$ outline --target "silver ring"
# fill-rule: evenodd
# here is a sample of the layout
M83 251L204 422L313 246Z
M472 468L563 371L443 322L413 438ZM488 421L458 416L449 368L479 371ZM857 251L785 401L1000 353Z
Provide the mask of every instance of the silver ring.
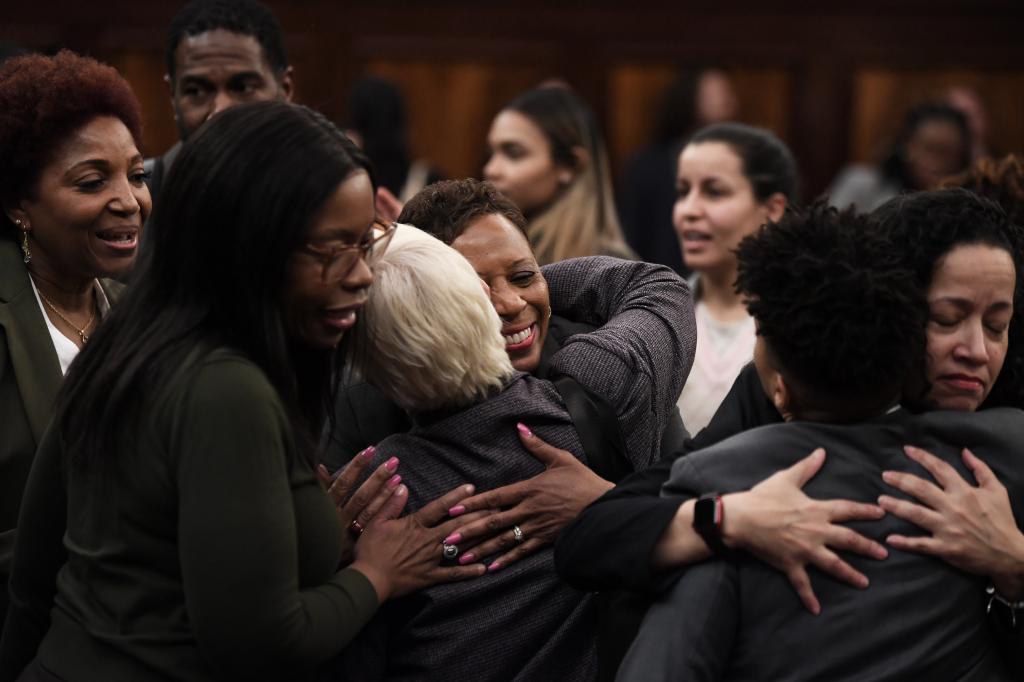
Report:
M514 525L512 529L514 540L517 544L524 542L524 533L518 525Z
M459 554L459 550L457 546L453 544L442 543L443 549L443 555L444 559L448 560L452 560L456 558Z

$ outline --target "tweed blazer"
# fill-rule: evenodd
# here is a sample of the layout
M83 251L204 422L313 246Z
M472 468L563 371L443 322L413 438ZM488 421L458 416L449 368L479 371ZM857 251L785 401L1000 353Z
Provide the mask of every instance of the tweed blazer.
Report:
M863 592L811 569L811 581L823 607L818 617L805 611L782 573L742 553L696 564L653 606L618 675L621 680L706 680L803 682L813 680L934 680L938 682L1001 682L1019 678L1006 670L986 613L986 578L969 574L931 556L891 549L887 558L879 561L852 554L844 557L871 580ZM907 497L881 480L883 470L906 471L931 480L930 475L902 452L906 443L927 449L973 482L959 454L966 446L989 465L1007 489L1021 526L1024 473L1020 465L1020 443L1024 441L1024 411L1002 408L977 412L932 412L914 416L902 410L860 424L842 425L796 422L760 427L675 461L662 495L686 499L710 490L725 492L742 490L803 457L818 445L825 448L828 458L822 470L804 488L811 498L874 502L880 494ZM889 514L879 520L847 524L882 544L890 534L922 536L922 529Z
M436 586L387 604L340 658L328 675L328 680L592 680L596 672L595 644L596 618L591 595L568 586L555 574L550 546L502 570L471 581ZM675 409L675 400L693 354L692 309L687 285L667 267L593 256L571 266L573 282L559 282L555 285L573 291L564 302L612 321L593 332L571 337L551 359L553 373L570 376L615 407L630 459L638 467L649 465L658 456L661 432ZM550 382L519 372L498 395L462 409L416 415L410 432L391 436L377 444L377 462L397 455L401 460L400 472L411 493L407 510L416 509L461 483L472 482L480 492L513 483L541 472L544 466L520 446L515 423L526 423L544 440L586 461L581 441L557 391Z
M7 585L10 570L18 512L34 453L52 414L53 403L62 382L63 377L53 342L33 290L19 247L14 240L0 237L0 629L7 609L8 600ZM122 290L122 285L104 279L101 284L110 301L115 300Z

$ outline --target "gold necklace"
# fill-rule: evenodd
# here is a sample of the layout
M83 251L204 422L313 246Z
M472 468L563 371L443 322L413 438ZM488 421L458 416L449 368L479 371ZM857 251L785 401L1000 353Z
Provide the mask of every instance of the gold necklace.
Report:
M42 292L37 289L41 299L57 316L67 324L79 335L82 345L88 341L89 337L86 332L94 322L96 314L95 311L95 306L93 306L93 313L82 328L77 327L74 323L63 314L57 308Z

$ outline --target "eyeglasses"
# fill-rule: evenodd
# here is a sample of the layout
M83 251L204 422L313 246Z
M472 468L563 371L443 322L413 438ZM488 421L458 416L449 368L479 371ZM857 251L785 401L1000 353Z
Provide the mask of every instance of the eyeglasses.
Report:
M328 249L307 244L299 249L317 259L322 266L321 279L322 284L333 284L346 278L361 257L372 268L386 251L397 227L396 223L387 224L376 220L373 227L358 244L332 247Z

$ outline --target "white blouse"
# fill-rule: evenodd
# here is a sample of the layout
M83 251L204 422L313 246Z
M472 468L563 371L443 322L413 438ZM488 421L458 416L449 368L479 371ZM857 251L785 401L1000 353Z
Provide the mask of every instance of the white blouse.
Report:
M720 322L710 315L705 304L698 301L695 307L697 342L694 363L677 403L685 426L691 435L695 434L708 424L729 391L742 368L752 360L756 336L756 330L753 318L749 316L734 322Z
M32 277L29 277L33 291L54 345L62 373L66 375L69 366L79 352L79 348L52 323ZM110 304L98 280L94 280L93 284L97 299L97 303L101 320L106 317L110 309Z

